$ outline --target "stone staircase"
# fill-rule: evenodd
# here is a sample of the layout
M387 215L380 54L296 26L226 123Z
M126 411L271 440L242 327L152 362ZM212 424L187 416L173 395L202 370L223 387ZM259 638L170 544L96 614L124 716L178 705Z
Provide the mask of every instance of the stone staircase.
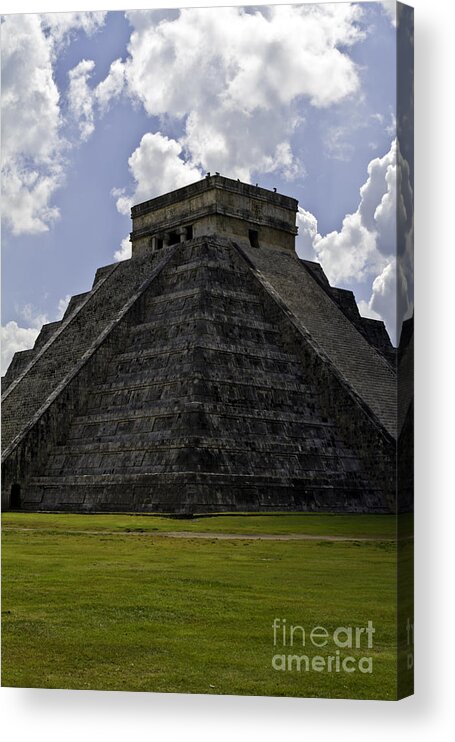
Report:
M370 481L358 455L346 445L336 422L321 411L319 381L306 372L298 357L283 343L280 330L269 310L265 291L227 241L196 240L180 244L174 256L124 316L124 345L93 378L71 420L64 438L52 447L45 461L29 480L23 492L24 509L99 511L125 510L183 512L272 509L385 511L384 498L377 485Z

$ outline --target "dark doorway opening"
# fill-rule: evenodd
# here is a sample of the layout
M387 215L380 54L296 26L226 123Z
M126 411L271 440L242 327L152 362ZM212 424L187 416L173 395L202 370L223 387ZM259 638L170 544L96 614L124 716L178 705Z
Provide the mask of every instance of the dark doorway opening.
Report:
M19 483L14 483L11 488L10 507L12 509L21 509L21 488Z
M180 237L178 233L173 231L169 233L169 244L170 246L176 244L180 242Z
M186 229L186 239L188 240L192 240L193 238L193 227L192 225L188 225Z
M259 246L259 242L258 231L256 230L251 230L250 228L249 233L249 237L250 245L253 247L258 248Z
M157 238L156 247L157 250L159 250L163 248L163 239L161 238Z

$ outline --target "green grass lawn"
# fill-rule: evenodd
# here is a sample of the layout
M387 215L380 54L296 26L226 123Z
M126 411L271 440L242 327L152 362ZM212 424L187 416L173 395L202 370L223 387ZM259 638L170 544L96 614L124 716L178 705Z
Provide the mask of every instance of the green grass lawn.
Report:
M393 699L396 694L395 657L396 544L392 541L396 520L391 516L262 515L245 517L234 515L178 520L155 516L6 513L3 517L3 601L2 606L3 684L13 686L234 694L385 698ZM339 626L366 626L371 619L376 630L373 649L340 650L357 658L367 654L373 657L373 673L276 671L271 658L278 653L321 655L335 654L334 644L320 649L296 640L294 649L273 646L272 622L277 617L309 630L318 625L332 632ZM375 536L378 541L269 541L168 538L159 532L180 530L219 533L345 535L352 537Z
M190 519L151 515L123 514L64 514L15 512L4 515L3 520L4 527L30 528L44 530L57 533L63 530L138 532L189 531L213 533L258 534L270 534L283 535L301 533L312 535L341 536L357 538L370 537L389 539L396 537L396 519L389 515L324 515L308 513L256 514L230 514L203 516L196 516ZM405 520L406 531L411 532L412 522L408 516L402 516Z

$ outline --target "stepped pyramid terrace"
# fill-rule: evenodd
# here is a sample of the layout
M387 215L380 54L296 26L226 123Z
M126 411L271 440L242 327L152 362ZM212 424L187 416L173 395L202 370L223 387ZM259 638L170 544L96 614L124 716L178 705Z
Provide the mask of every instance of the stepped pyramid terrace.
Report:
M132 258L98 269L91 290L72 298L61 321L44 325L32 349L16 353L4 378L2 392L3 506L31 510L94 512L125 511L182 513L266 510L380 512L394 511L396 501L397 385L395 353L382 322L360 317L352 292L332 287L319 264L299 259L295 251L297 201L286 196L216 175L136 206L132 210Z

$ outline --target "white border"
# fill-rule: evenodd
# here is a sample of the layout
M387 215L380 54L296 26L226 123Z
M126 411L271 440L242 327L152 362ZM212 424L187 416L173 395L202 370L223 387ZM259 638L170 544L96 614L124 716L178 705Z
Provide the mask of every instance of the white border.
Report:
M318 739L383 742L385 733L392 739L428 740L429 735L447 740L453 717L453 618L455 614L453 569L455 456L452 423L454 416L454 342L452 297L454 293L454 148L453 124L455 117L453 87L454 3L443 0L415 0L416 16L416 328L417 339L416 362L416 480L417 484L416 549L416 666L417 696L400 703L150 694L4 689L0 692L0 711L5 739L42 741L96 739L122 740L141 737L145 738L198 740L289 739L311 735ZM230 3L172 0L127 3L121 1L99 2L75 1L78 10L166 7L225 5ZM4 0L1 12L62 11L61 3ZM253 4L232 0L231 5Z

